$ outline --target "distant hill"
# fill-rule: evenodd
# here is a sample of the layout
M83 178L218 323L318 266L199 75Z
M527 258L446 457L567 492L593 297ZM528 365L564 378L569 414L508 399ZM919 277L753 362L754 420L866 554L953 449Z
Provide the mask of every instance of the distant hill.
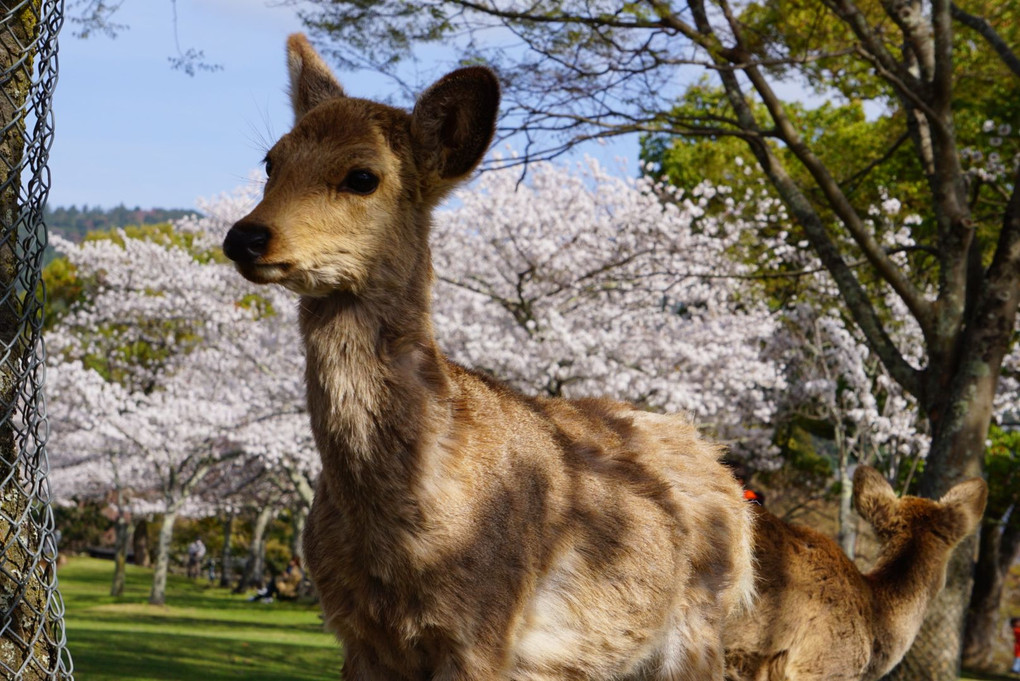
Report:
M191 209L164 209L160 208L144 209L138 207L128 208L122 204L116 207L108 209L84 206L79 209L77 206L51 208L47 206L44 210L44 221L50 233L54 233L76 242L80 241L89 231L114 229L128 226L166 223L198 212Z

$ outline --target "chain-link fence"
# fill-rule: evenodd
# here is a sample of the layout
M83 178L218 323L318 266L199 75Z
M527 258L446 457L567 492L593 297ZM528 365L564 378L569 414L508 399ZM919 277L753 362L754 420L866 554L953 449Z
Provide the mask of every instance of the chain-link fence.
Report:
M41 269L47 234L41 217L49 189L48 155L53 133L51 102L57 74L57 36L63 17L63 0L0 0L2 19L0 27L0 186L0 245L0 679L71 679L71 660L66 648L63 620L63 605L57 586L56 568L57 550L53 515L48 502L45 405L42 394L45 355L40 335L43 313Z

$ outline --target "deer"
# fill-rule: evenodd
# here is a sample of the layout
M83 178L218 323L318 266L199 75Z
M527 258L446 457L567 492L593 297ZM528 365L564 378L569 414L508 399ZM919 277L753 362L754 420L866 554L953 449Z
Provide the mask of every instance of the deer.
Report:
M886 479L873 468L860 464L853 475L853 499L859 515L872 526L881 545L873 568L863 575L834 540L807 527L789 524L756 505L754 555L757 568L757 600L754 609L731 618L725 627L726 678L732 681L876 681L892 669L903 657L919 631L928 606L945 585L947 563L956 545L977 528L987 501L987 485L980 477L960 482L937 501L913 496L898 498Z
M726 614L747 604L753 589L751 517L735 479L720 462L723 446L703 436L687 415L656 414L606 398L559 399L527 396L484 374L459 366L441 354L429 317L433 271L428 242L433 210L452 189L470 177L493 141L501 89L494 72L482 66L463 67L441 78L423 92L409 111L348 95L303 34L294 34L286 42L294 125L265 155L266 184L260 203L228 231L222 248L242 276L255 283L280 285L299 295L299 326L306 358L307 409L323 467L303 536L306 565L320 597L325 623L344 644L343 678L348 681L389 680L546 679L722 681L724 665L721 629Z

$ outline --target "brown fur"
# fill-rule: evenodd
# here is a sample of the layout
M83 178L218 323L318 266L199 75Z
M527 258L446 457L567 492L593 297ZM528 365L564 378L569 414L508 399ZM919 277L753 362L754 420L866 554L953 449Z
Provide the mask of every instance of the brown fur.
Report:
M446 193L474 169L492 138L499 88L487 68L462 69L446 76L421 96L412 114L372 102L346 97L302 36L292 36L288 43L296 124L267 155L273 168L261 203L231 230L224 245L244 276L259 283L279 283L300 293L300 326L306 346L308 406L323 468L304 538L307 564L319 592L327 624L345 643L344 678L350 681L373 679L657 679L722 680L721 620L748 599L752 588L749 511L732 476L718 462L720 447L704 440L685 417L655 415L609 400L552 400L528 398L445 359L435 345L429 314L432 274L428 243L431 210ZM368 168L380 179L371 193L350 192L350 172Z
M946 564L955 545L976 528L987 499L987 485L978 478L955 485L939 502L913 497L898 499L884 478L875 470L861 465L854 475L854 500L859 513L874 527L883 546L874 568L863 576L833 540L806 527L789 525L761 508L757 513L755 529L755 556L758 568L758 602L751 613L730 619L725 636L728 678L738 681L872 681L880 678L901 659L919 630L929 602L944 587Z

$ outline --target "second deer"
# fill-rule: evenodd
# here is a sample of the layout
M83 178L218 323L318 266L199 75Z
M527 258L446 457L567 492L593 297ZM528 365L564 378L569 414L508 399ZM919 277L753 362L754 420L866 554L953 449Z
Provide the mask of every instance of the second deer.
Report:
M874 528L882 547L873 569L862 575L834 540L808 528L788 524L765 510L757 510L755 529L755 556L758 569L758 599L753 610L732 619L726 626L727 678L735 681L877 681L901 660L919 631L929 603L944 587L947 563L956 544L976 529L987 500L987 484L978 478L959 483L937 501L914 497L897 498L887 481L874 468L859 466L853 478L854 501L859 514Z
M302 35L287 41L295 125L267 154L264 199L227 234L223 250L253 282L280 284L300 294L300 327L305 346L308 409L323 468L304 538L307 565L320 595L327 625L345 642L345 681L543 679L718 681L723 678L722 620L749 599L753 588L750 512L733 477L718 461L722 448L702 438L686 417L654 415L614 401L537 399L518 394L504 385L450 362L437 347L430 318L432 267L428 243L432 209L477 166L493 136L499 98L498 82L488 69L464 68L442 78L420 97L411 113L347 95Z

